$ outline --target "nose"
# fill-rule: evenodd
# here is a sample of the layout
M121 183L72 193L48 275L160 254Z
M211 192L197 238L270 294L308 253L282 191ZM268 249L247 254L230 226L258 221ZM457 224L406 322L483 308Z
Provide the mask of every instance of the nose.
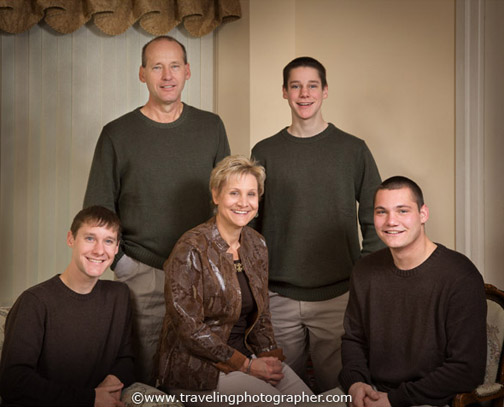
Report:
M386 220L386 224L389 225L395 225L397 224L397 220L395 214L392 212L390 212L387 216Z
M93 248L93 252L94 254L98 254L100 255L104 253L104 246L102 241L98 240L97 240Z
M303 85L300 89L300 96L303 97L307 97L308 95L308 88L304 86Z
M246 204L248 204L246 195L241 194L239 198L238 203L239 206L244 207L248 205Z
M170 67L165 67L164 69L163 67L162 78L163 80L167 80L171 79L172 75L171 76L171 71Z

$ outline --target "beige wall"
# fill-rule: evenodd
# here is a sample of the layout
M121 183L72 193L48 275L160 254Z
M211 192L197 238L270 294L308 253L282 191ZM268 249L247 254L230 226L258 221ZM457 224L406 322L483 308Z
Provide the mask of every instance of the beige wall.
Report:
M484 145L485 162L484 175L485 192L484 196L485 240L485 280L504 289L504 275L501 255L504 251L504 190L503 186L504 164L503 156L504 152L504 117L503 113L504 99L504 55L502 42L504 38L504 1L490 0L486 2L485 19L485 73L484 104L485 108L484 127L485 140Z
M63 271L68 264L71 252L66 245L66 235L73 217L81 209L91 162L97 139L104 124L144 104L148 97L147 87L138 80L141 48L152 36L134 27L119 36L109 37L92 27L84 26L70 35L59 35L44 24L40 24L21 34L15 35L0 33L0 259L0 306L11 305L22 291ZM183 100L195 106L209 110L213 110L213 68L214 62L213 33L201 38L191 38L181 30L175 29L169 32L185 44L191 64L192 75L183 92ZM106 272L106 278L112 278L112 272Z
M422 185L431 213L428 228L430 237L454 249L455 240L454 147L455 19L455 0L310 0L242 0L243 18L240 22L223 26L217 33L216 71L217 75L216 106L227 127L233 153L249 154L256 142L275 133L290 123L290 110L281 95L281 72L285 64L297 56L309 55L321 60L328 69L329 97L325 102L323 109L325 119L366 141L373 153L383 178L398 174L409 176Z

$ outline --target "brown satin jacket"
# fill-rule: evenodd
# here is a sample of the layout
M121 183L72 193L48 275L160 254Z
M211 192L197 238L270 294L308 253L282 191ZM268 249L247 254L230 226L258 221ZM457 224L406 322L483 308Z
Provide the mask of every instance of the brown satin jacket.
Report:
M179 240L164 265L166 310L160 342L159 377L161 383L169 388L193 390L211 390L216 388L220 371L227 373L240 369L247 357L227 344L231 329L239 318L241 310L241 292L233 261L232 255L226 252L229 247L218 232L215 217L185 233ZM256 305L256 314L253 319L253 324L247 328L245 344L258 356L276 356L283 360L282 350L277 347L274 337L268 305L268 262L267 249L264 238L250 227L244 227L241 232L239 253Z

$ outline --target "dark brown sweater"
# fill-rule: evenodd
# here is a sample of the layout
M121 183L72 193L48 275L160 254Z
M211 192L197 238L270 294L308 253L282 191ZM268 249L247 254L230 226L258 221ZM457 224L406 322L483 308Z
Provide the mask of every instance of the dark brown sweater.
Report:
M420 266L411 270L401 270L395 267L389 250L385 249L368 256L358 262L352 274L349 302L344 321L345 333L342 346L343 369L340 375L340 381L346 391L355 382L374 384L380 391L387 392L392 407L423 405L446 405L457 392L471 391L483 382L486 360L486 302L482 277L471 261L461 254L439 245L432 255Z
M17 300L7 318L0 370L0 392L4 405L41 406L94 406L95 389L108 374L113 374L127 386L134 382L133 359L130 340L131 330L131 318L128 286L118 282L99 280L91 293L84 295L76 293L63 284L58 275L25 291Z

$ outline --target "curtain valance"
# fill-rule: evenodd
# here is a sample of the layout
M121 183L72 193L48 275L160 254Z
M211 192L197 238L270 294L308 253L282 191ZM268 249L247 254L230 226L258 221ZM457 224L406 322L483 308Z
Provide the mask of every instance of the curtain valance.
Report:
M240 18L241 12L239 0L0 0L0 29L7 32L16 34L26 31L42 20L59 33L68 34L73 32L92 19L94 24L103 32L109 35L117 35L123 33L132 25L139 21L139 25L147 32L153 35L165 34L181 23L193 37L200 37L210 32L223 23Z

